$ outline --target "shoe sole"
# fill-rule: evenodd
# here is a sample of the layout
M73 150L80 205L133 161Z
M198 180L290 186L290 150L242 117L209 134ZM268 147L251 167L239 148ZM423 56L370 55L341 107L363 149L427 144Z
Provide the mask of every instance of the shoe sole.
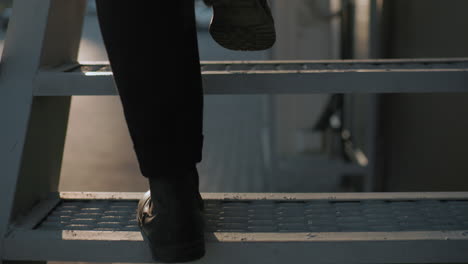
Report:
M152 242L148 238L140 228L143 239L149 245L153 260L162 262L167 263L173 263L194 261L202 258L205 254L205 243L204 239L202 239L192 242L175 246L163 246L165 247L154 246Z
M214 40L222 46L228 49L234 50L253 51L264 50L272 47L276 40L276 32L272 16L266 1L262 4L257 0L215 0L210 2L213 8L214 15L211 22L209 31ZM236 14L231 14L233 10L240 11ZM242 12L243 8L246 12Z

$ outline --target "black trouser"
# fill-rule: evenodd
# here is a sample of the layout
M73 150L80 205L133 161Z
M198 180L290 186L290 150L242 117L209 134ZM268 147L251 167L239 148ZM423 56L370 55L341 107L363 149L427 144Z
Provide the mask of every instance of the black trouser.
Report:
M172 176L169 172L179 168L192 167L203 159L201 154L203 142L202 128L203 108L203 97L194 11L194 0L174 0L139 2L116 0L96 0L101 31L122 104L127 124L142 174L146 177L157 177Z

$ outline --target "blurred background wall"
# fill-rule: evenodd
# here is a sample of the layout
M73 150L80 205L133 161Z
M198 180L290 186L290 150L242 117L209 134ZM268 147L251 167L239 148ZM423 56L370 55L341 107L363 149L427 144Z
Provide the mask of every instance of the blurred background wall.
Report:
M468 180L467 176L468 168L468 142L466 138L468 131L468 94L395 94L383 96L382 107L381 130L385 140L384 151L386 164L382 170L386 179L385 183L387 191L459 191L468 189ZM468 57L468 41L466 11L468 7L468 1L460 0L445 1L437 0L386 0L387 29L385 57L393 58Z

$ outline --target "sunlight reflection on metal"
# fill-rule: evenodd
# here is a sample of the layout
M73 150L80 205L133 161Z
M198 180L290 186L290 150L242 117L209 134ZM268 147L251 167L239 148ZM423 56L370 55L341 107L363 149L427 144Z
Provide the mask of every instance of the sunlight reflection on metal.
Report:
M369 58L370 32L370 25L369 27L370 19L370 10L371 4L369 0L358 0L355 2L356 6L356 18L355 25L356 35L354 44L356 48L355 53L355 59L365 58Z
M105 241L123 241L121 240L130 241L143 241L143 238L140 232L127 232L121 231L116 235L115 231L93 231L71 230L61 230L61 236L62 240L82 240Z
M85 72L85 74L84 72L85 76L110 76L114 74L111 72Z

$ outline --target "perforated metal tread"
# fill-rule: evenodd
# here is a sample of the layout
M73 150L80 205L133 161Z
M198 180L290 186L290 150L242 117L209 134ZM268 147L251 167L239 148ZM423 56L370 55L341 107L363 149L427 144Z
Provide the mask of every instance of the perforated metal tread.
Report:
M273 93L278 94L301 93L401 93L436 92L468 92L468 59L432 59L410 60L322 61L234 61L202 62L201 68L204 81L204 89L206 94L258 94ZM116 91L112 77L112 73L107 62L84 62L80 64L74 64L40 70L36 79L34 95L38 96L53 95L116 95ZM157 83L157 72L151 76Z
M370 263L431 263L468 262L468 193L333 193L297 194L217 194L204 193L208 228L206 234L207 254L200 263L248 263L254 259L259 263L282 263L293 260L299 263L310 261L333 263L365 262ZM39 204L24 223L18 223L7 236L3 258L7 260L40 260L102 262L154 262L142 238L135 221L136 203L143 193L61 193L59 198L48 200Z
M430 199L426 200L399 201L383 200L359 201L273 201L269 200L261 201L231 201L209 200L205 202L205 213L208 232L361 232L384 231L411 231L468 230L468 200L443 200ZM82 230L105 231L139 231L136 221L136 211L137 201L87 200L63 200L38 227L39 230Z

